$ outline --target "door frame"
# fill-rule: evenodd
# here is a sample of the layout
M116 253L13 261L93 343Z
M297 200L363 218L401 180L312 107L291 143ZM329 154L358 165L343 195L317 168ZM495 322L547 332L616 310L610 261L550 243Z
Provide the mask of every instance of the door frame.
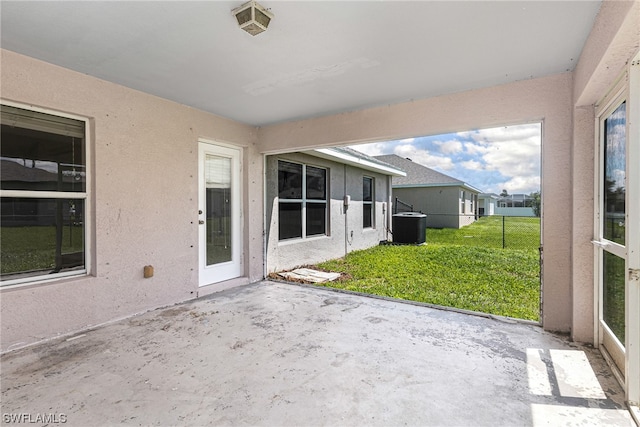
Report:
M243 243L243 194L242 171L242 148L215 140L198 139L198 255L198 284L200 288L244 276ZM232 260L219 264L207 265L206 242L207 219L206 204L206 189L204 165L207 154L231 158L231 222L232 244Z
M639 416L638 406L640 402L640 218L640 141L640 52L633 60L612 87L611 91L596 105L595 116L595 136L594 223L594 271L595 297L594 340L625 390L625 396L635 417ZM624 247L601 239L602 234L600 217L603 210L601 180L604 172L602 162L603 122L623 101L626 101L626 154L625 243ZM625 339L621 360L619 355L611 354L607 349L619 344L609 336L603 325L603 255L605 251L625 259Z

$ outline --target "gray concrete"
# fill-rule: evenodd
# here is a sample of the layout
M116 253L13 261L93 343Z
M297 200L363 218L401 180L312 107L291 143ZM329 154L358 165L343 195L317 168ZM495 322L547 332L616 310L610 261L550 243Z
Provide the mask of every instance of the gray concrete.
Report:
M263 282L135 317L68 337L2 355L2 422L6 424L10 416L25 414L32 420L55 416L73 426L112 425L445 425L450 426L633 425L622 401L624 394L598 352L566 341L533 325L491 319L408 304L286 284Z

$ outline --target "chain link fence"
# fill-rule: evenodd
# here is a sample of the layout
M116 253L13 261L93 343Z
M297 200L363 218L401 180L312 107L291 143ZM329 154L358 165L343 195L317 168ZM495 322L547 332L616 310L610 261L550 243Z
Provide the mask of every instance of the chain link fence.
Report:
M500 216L496 215L478 217L470 215L427 214L427 220L426 243L447 243L471 246L510 249L540 249L540 217Z

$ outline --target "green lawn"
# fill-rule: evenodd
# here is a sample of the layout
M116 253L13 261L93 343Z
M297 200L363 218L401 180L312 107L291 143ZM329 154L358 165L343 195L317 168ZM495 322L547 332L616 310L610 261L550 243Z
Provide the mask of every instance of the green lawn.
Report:
M469 246L516 249L537 249L540 245L540 218L520 217L487 216L481 218L472 224L461 229L427 229L426 235L427 243L450 244Z
M18 272L53 269L55 266L56 232L55 226L25 226L21 227L3 227L0 235L1 245L0 258L2 275ZM84 250L84 231L83 226L63 226L62 249L63 254Z
M427 245L418 246L406 245L385 245L350 253L344 258L329 261L315 266L321 269L345 273L349 279L330 283L325 286L379 295L537 321L539 320L539 230L539 219L525 218L519 234L536 243L530 243L528 249L502 249L502 228L501 217L497 228L492 218L484 219L463 229L427 230Z

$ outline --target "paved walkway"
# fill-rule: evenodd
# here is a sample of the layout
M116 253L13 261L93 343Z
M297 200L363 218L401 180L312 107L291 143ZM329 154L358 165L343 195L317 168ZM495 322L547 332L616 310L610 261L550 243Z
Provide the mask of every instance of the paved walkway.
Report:
M383 426L400 425L445 426L570 426L582 425L633 426L622 402L624 394L597 351L568 342L533 325L514 323L395 302L282 283L262 282L124 320L70 337L2 355L2 423L34 421L52 426L62 421L68 426L147 425Z

